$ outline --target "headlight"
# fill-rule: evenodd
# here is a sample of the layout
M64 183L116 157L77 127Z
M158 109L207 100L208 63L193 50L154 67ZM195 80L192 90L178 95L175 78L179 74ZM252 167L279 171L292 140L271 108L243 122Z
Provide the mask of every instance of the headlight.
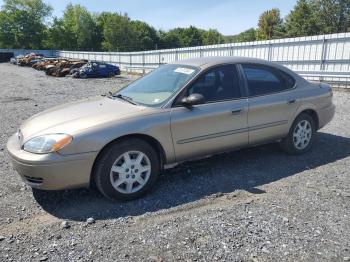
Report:
M46 135L40 136L33 138L25 143L23 147L23 150L33 153L40 154L44 154L58 151L67 145L72 141L72 136L65 134L49 134L51 135Z

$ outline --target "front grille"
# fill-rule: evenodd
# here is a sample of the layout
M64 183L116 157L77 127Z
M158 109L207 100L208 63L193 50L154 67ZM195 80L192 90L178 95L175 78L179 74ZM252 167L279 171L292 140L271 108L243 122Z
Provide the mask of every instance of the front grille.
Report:
M26 180L30 183L38 185L43 183L43 178L34 177L24 176Z

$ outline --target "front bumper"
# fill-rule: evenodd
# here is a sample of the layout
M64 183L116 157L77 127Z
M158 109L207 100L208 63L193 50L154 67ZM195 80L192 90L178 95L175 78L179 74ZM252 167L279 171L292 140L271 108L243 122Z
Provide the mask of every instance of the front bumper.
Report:
M10 156L14 168L19 174L21 176L25 183L34 188L46 190L58 190L82 187L89 186L92 167L98 152L93 152L69 155L62 155L58 153L42 154L35 154L21 150L17 135L13 135L8 141L7 146L7 150Z

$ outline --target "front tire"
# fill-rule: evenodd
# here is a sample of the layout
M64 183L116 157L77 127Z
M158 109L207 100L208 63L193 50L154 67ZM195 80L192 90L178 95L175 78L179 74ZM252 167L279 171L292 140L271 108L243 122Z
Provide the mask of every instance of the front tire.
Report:
M94 175L95 183L100 192L106 197L113 200L130 200L135 199L145 194L155 183L160 171L159 162L156 151L146 142L140 139L134 138L114 143L109 146L102 152L97 161L94 171Z
M315 126L315 122L313 118L309 115L305 113L301 113L295 120L292 125L288 134L280 143L282 149L289 154L294 155L298 155L307 152L311 148L316 130Z

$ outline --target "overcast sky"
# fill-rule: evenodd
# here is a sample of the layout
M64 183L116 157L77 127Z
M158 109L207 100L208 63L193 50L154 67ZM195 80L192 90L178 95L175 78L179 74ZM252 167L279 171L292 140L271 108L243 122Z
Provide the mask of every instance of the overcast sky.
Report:
M176 27L186 27L190 25L205 29L214 28L226 35L231 35L236 34L252 27L256 27L259 16L263 11L276 7L281 10L282 17L288 14L295 4L297 0L198 0L116 0L57 0L46 0L45 2L51 4L54 9L53 15L60 17L66 5L70 2L83 5L91 12L99 12L104 11L128 13L131 18L144 21L154 26L155 28L167 30ZM4 1L0 0L1 6Z

